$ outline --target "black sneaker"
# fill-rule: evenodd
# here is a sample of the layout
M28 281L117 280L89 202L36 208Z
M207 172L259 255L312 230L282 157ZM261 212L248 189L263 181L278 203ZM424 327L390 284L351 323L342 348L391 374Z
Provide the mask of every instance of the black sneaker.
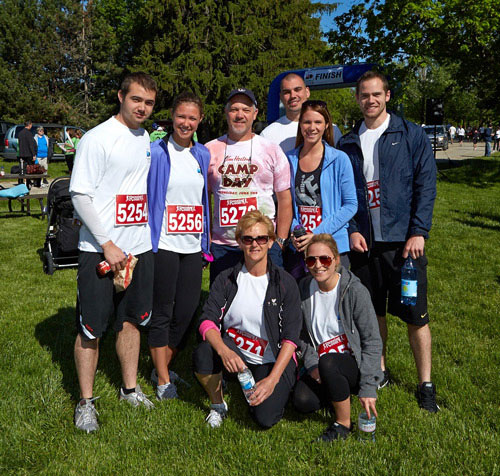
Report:
M339 439L346 439L352 431L353 427L352 422L349 428L335 421L332 425L330 425L318 439L318 441L330 442Z
M386 370L383 370L383 378L381 382L379 383L378 388L379 390L387 386L392 383L389 370L388 369L384 369Z
M437 413L440 409L436 402L436 390L435 385L431 382L424 382L420 385L417 385L416 396L420 407L432 413Z

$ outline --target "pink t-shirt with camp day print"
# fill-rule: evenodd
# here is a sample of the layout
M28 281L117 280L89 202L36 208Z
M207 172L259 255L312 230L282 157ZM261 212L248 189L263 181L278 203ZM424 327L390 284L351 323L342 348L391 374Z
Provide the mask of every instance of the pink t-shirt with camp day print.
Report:
M209 189L213 194L214 200L212 230L212 241L217 244L233 246L237 246L235 239L235 228L238 221L246 212L257 209L274 221L276 212L273 196L273 192L280 192L290 188L290 170L288 160L279 146L258 135L253 135L252 139L245 141L234 142L225 135L206 144L211 154L211 160L208 172Z

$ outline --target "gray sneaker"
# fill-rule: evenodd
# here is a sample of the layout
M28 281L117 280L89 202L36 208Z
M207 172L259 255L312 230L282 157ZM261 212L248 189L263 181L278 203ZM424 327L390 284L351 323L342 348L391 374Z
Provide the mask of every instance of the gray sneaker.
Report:
M221 426L224 419L227 417L228 409L227 403L225 401L221 404L211 404L211 410L205 420L208 425L212 428L217 428Z
M191 386L188 382L181 378L177 373L172 370L169 370L169 374L170 382L174 384L176 383L180 383L186 386L186 388L190 388ZM158 385L158 377L157 372L155 368L153 368L150 379L153 384Z
M154 404L148 399L142 391L139 385L137 385L134 392L127 394L124 393L122 388L120 388L119 400L125 400L129 403L135 407L141 406L142 405L148 409L154 408Z
M156 391L156 395L158 400L165 400L174 399L178 398L177 388L175 384L171 382L169 384L161 385L162 386L157 386Z
M83 399L76 405L74 415L74 421L76 428L77 428L88 433L95 431L99 429L97 418L98 413L94 406L93 401L100 397L96 397L91 399Z

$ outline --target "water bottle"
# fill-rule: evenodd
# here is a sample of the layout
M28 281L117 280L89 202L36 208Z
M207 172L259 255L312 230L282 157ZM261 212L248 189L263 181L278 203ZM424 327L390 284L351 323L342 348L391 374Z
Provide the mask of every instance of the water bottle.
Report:
M358 421L358 440L365 442L375 442L376 424L376 416L372 413L369 419L365 410L359 414Z
M418 284L417 275L417 270L411 257L409 255L402 268L401 273L401 303L405 305L410 305L415 306L417 301L417 288Z
M238 379L240 383L243 393L248 403L250 403L250 396L254 393L255 389L255 381L251 371L247 367L242 371L238 372Z

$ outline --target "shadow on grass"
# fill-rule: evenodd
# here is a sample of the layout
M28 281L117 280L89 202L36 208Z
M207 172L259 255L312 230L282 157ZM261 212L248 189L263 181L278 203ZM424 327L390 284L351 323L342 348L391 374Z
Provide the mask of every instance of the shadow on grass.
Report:
M53 363L59 367L63 375L62 382L64 389L76 402L79 398L79 390L77 374L75 367L73 351L76 334L75 325L75 307L66 307L61 309L55 314L36 325L35 330L35 336L42 347L46 348L51 352ZM121 375L119 363L115 351L115 333L109 329L101 340L100 345L98 371L106 375L111 384L118 389L121 383ZM144 349L141 349L141 359L144 354Z
M453 212L458 213L464 215L468 217L468 219L457 218L456 221L463 224L473 227L477 227L490 230L500 231L500 215L490 214L486 213L470 212L465 212L458 210L453 210ZM490 222L494 222L496 224L487 223L486 221Z
M444 163L438 163L438 169L449 183L463 184L477 188L489 188L500 182L500 160L497 158L489 159L470 159L458 161L454 160Z

